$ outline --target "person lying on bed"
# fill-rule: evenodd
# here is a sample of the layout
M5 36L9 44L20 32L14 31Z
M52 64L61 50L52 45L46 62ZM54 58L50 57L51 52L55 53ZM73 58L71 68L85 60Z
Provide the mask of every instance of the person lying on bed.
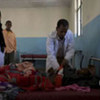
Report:
M32 63L30 62L23 62L21 63L15 64L5 65L7 66L2 66L0 69L0 81L10 81L10 82L14 80L15 79L16 79L22 76L24 77L25 76L29 77L31 75L35 73L35 69Z
M14 64L16 65L12 64L8 65L9 66L4 66L1 68L0 69L0 81L3 82L9 82L14 84L24 89L29 90L42 89L46 89L46 90L55 88L54 87L53 85L47 77L37 74L35 69L32 64L33 63L27 62L22 62L24 63Z
M21 62L23 63L14 64L10 64L6 66L2 66L0 69L0 74L11 72L16 73L22 74L26 74L26 73L30 71L28 70L32 71L35 71L35 69L32 63L30 62Z
M33 70L35 73L35 69L32 63L30 62L25 62L17 64L16 63L17 68L19 71L23 71L24 75L27 76L31 74L32 74Z

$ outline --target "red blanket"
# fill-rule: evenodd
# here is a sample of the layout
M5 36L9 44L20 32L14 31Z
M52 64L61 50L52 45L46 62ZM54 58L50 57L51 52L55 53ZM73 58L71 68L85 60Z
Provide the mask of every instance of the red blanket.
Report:
M36 75L35 73L30 74L29 76L25 76L23 72L22 71L18 71L18 69L17 68L13 69L10 68L10 66L5 66L1 68L0 69L0 81L5 82L3 81L7 81L13 83L22 88L26 90L39 90L37 89L49 90L54 89L54 87L50 81L49 80L49 79L40 75Z

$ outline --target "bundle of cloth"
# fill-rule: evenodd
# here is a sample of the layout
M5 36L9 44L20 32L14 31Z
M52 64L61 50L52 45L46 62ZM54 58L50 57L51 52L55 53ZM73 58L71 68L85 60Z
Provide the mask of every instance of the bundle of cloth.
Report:
M100 78L96 76L96 70L94 65L89 65L87 66L89 67L85 68L79 70L73 69L67 66L64 67L63 75L64 74L62 81L62 85L64 86L72 84L78 84L80 86L89 86L91 88L100 88L99 82Z
M96 69L94 68L97 68L93 65L88 65L88 67L77 70L75 68L71 68L70 65L66 64L65 66L60 66L56 72L52 67L48 70L48 76L51 82L57 86L59 87L60 86L65 86L69 85L76 84L80 86L90 87L91 88L100 88L100 83L99 85L100 77L97 77L96 74ZM61 75L59 75L59 71L62 70L63 68L63 74Z

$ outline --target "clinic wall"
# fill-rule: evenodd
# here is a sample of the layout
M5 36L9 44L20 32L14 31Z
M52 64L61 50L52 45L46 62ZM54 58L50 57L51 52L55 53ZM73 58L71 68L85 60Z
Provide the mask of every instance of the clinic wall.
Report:
M45 56L46 52L46 37L19 37L15 38L17 39L17 45L16 58L16 62L20 62L20 56L23 54L44 54ZM45 60L36 60L34 63L35 68L41 70L45 71L43 70L45 70L46 62Z
M84 55L83 65L81 66L86 67L87 67L87 66L89 62L89 58L92 56L99 58L100 58L100 43L99 45L100 41L100 26L99 28L100 24L100 13L99 9L100 9L99 3L100 5L100 0L83 0L83 27L84 25L83 30L83 34L79 37L75 38L75 48L78 49L82 50ZM100 78L100 63L98 62L93 63L97 66L96 67L97 74ZM74 66L78 67L77 64Z
M83 24L84 26L94 19L94 18L100 14L100 0L83 0Z
M68 14L70 14L70 18L69 27L74 34L75 31L75 27L74 29L75 21L75 16L74 18L75 14L75 3L74 5L75 1L76 0L72 0L72 1L69 11L70 9L70 13Z
M54 30L55 30L57 21L61 18L65 18L69 20L69 8L67 7L38 7L34 8L4 8L0 9L2 13L2 18L3 28L5 28L4 23L5 25L6 20L11 20L13 23L13 25L12 29L15 33L17 38L18 37L47 37L48 33L49 33Z
M17 42L17 47L16 58L16 62L19 62L20 60L20 55L25 54L46 54L46 37L18 37L16 38ZM35 64L36 67L45 68L45 61L40 62L42 61L36 61ZM39 64L36 64L37 63Z
M90 22L83 28L83 35L79 37L75 38L75 48L78 50L82 50L84 55L83 65L81 66L86 67L87 67L87 66L89 62L89 58L92 56L99 58L100 58L100 26L99 28L100 24L100 15L99 15ZM96 67L97 73L100 77L100 63L96 63L95 61L95 65L98 67ZM74 66L78 67L77 64Z
M99 29L100 23L100 15L99 15L96 17L86 25L84 26L83 31L83 35L82 35L79 37L75 38L75 49L78 50L82 50L84 55L83 65L81 66L86 67L87 67L89 60L90 57L93 56L100 58L100 43L99 45L100 41L100 27ZM34 37L27 38L23 37L24 38L20 37L20 39L18 36L17 41L17 56L19 56L19 55L24 53L25 54L46 54L46 39L48 38L44 37L36 37L38 38ZM78 67L79 69L79 64L76 63L75 67L77 68ZM99 64L96 66L100 66L100 64ZM78 61L80 59L79 57ZM100 68L100 67L99 67L96 69ZM99 71L98 74L100 73Z
M87 25L90 21L91 21L97 16L100 14L100 8L99 3L100 5L100 0L83 0L83 26ZM72 1L69 11L70 9L70 28L74 34L75 31L75 3L74 5L75 1L76 0L72 0Z
M76 50L79 49L77 50L82 50L84 55L84 59L83 62L82 67L87 67L87 66L89 62L89 58L92 56L99 58L100 58L100 44L99 46L100 41L99 36L100 38L100 27L99 29L100 23L100 10L99 10L100 8L99 3L100 5L100 0L83 0L83 34L79 37L75 38L75 46ZM100 78L100 64L99 62L95 62L95 65L97 66L96 68L97 74ZM76 60L76 62L80 61L80 57L78 56ZM76 65L80 65L76 63L75 66L77 68L78 68L80 67Z
M23 38L19 37L21 38L17 38L17 52L19 52L19 54L46 54L46 37L34 37L24 38L26 37Z

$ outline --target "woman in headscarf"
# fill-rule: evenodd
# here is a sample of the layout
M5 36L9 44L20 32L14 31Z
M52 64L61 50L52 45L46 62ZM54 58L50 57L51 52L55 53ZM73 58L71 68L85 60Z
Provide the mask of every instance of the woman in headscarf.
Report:
M0 14L0 66L4 65L4 53L5 43L3 35L2 30L1 17L1 11Z

